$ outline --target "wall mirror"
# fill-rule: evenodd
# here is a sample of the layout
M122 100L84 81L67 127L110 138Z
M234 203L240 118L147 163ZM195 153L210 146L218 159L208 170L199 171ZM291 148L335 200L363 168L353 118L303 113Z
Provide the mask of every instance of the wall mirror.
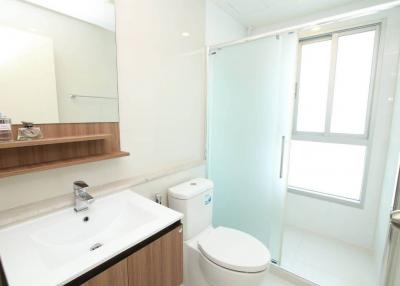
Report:
M0 112L12 119L13 125L25 121L39 123L119 122L118 109L117 74L115 31L115 9L113 0L0 0Z

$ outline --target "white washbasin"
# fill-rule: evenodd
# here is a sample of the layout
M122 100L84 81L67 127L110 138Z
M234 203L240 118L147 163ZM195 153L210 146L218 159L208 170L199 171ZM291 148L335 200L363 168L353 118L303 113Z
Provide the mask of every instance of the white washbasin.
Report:
M56 212L40 218L0 230L0 255L8 281L11 286L28 285L34 286L63 285L116 255L140 242L182 218L181 214L157 204L145 198L130 191L122 191L122 192L98 199L90 206L88 211L77 213L71 208Z
M96 246L102 246L108 243L114 239L120 237L133 230L156 219L156 215L132 203L121 196L101 200L92 205L88 211L76 214L71 212L71 210L61 212L49 217L46 221L46 225L38 226L38 230L31 233L30 237L41 255L44 262L49 269L53 269L74 259L81 254L90 251L94 251L98 249L90 250Z

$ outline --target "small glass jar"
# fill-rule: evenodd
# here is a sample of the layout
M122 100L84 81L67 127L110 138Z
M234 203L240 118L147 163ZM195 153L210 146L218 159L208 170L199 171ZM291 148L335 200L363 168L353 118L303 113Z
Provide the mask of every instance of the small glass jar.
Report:
M0 113L0 141L10 141L13 139L12 136L12 130L11 119L4 116Z
M43 138L43 134L40 128L41 127L35 127L33 123L29 122L26 122L22 121L23 127L18 129L18 132L17 141L25 141L30 140L41 139Z

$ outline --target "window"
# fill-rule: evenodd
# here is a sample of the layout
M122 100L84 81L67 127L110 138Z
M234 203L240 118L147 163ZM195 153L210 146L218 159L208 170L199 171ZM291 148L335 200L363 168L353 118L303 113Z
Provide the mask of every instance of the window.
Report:
M333 33L309 40L300 41L300 55L298 71L298 83L289 169L289 189L347 201L360 202L362 197L369 144L370 113L372 102L373 77L376 59L377 33L377 26L368 27Z

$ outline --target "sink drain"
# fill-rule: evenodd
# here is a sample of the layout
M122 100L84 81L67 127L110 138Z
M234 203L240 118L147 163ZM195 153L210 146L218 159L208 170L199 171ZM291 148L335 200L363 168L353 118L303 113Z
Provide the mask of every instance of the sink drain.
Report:
M93 251L103 246L103 244L101 243L98 243L94 244L94 245L90 247L90 251Z

